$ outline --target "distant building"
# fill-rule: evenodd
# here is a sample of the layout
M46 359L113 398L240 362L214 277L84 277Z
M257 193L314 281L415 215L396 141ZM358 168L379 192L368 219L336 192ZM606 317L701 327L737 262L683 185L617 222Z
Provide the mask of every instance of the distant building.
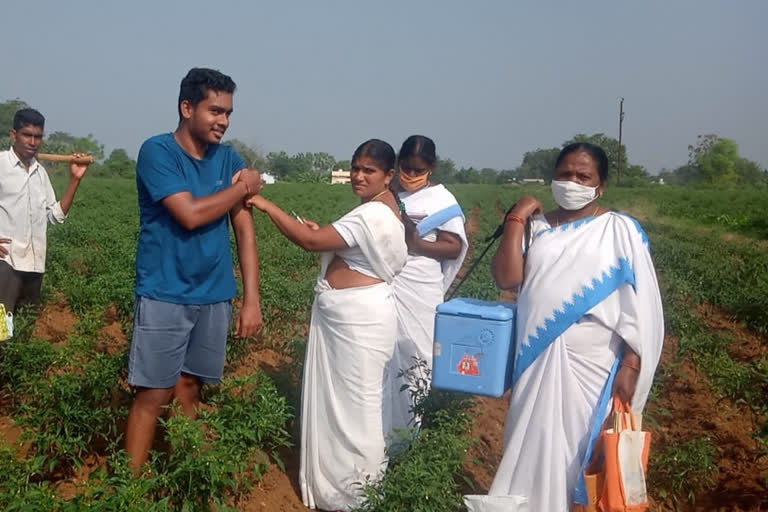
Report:
M519 181L524 184L545 184L545 180L540 178L523 178Z
M331 184L347 184L351 182L350 174L349 170L338 169L331 172Z
M261 176L265 184L273 184L277 181L276 177L268 173L262 173Z

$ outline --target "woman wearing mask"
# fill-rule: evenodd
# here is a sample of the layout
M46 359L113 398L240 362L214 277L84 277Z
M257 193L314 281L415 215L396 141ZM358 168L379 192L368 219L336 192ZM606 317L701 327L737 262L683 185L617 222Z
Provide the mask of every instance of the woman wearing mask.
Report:
M359 146L352 157L351 182L353 191L361 200L361 204L331 225L320 227L310 220L300 222L260 195L252 197L247 203L266 213L287 238L306 250L322 252L321 269L316 285L305 362L302 388L300 484L304 504L313 509L349 511L359 505L362 498L360 484L368 478L375 480L387 466L383 420L384 395L389 386L387 367L394 351L397 325L394 300L392 294L392 281L405 265L407 250L397 202L389 187L394 175L395 155L391 145L373 138Z
M407 215L404 219L409 256L404 269L394 280L394 290L398 321L397 345L392 362L392 372L394 376L413 366L417 358L427 362L428 369L432 369L432 354L435 314L436 306L440 303L462 264L468 247L464 226L464 215L453 194L441 185L434 185L429 181L437 162L435 143L430 138L414 134L405 140L398 155L398 196L404 205ZM395 431L418 425L418 418L414 419L412 393L416 383L407 374L392 380L393 386L390 393L392 426Z
M662 305L647 237L638 223L630 217L603 208L598 202L606 187L608 161L603 149L588 143L575 143L564 148L558 157L551 190L559 208L542 216L540 202L529 196L522 198L506 217L503 237L491 268L499 288L508 289L522 285L518 300L516 355L511 402L505 428L505 450L487 499L497 496L516 496L527 500L530 510L556 512L569 510L574 502L586 502L583 474L599 431L610 410L613 396L640 413L644 408L661 351L664 336ZM525 224L532 218L532 239L523 253Z

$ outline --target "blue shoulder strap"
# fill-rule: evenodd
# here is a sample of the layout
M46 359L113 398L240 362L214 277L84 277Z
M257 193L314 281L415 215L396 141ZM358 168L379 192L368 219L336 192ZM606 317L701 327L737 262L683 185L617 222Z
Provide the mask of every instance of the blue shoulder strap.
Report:
M463 216L463 212L461 208L458 204L454 204L427 217L417 224L417 230L421 238L431 231L437 228L455 217Z

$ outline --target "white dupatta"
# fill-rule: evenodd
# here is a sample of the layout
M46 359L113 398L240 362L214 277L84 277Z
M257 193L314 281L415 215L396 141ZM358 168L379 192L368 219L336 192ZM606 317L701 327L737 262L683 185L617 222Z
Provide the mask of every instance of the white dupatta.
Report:
M372 201L360 205L335 222L333 226L346 242L350 250L359 250L364 255L372 273L390 285L396 275L400 273L405 264L407 256L407 247L405 243L404 227L391 209L383 203L378 201ZM318 278L318 285L324 280L325 272L336 253L332 252L324 252L321 258L321 271ZM345 251L338 251L343 256Z
M398 195L406 208L406 212L417 224L417 229L421 238L435 237L435 231L439 230L455 234L462 240L462 250L456 259L440 261L443 278L443 294L447 291L459 270L465 258L468 248L468 242L465 230L465 217L461 208L452 193L447 190L442 184L423 188L415 192L402 192Z
M647 234L633 217L615 212L609 212L598 217L591 217L539 232L526 257L525 280L518 299L517 352L513 382L517 381L534 360L560 335L585 315L589 314L619 335L642 360L642 366L632 406L638 412L642 411L648 396L661 352L664 335L663 311L654 267L651 259Z

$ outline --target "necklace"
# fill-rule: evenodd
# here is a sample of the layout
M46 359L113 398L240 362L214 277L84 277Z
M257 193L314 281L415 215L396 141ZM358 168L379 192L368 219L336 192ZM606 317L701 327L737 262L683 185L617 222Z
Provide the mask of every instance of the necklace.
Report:
M371 198L368 202L373 201L379 197L383 195L388 192L390 191L388 190L390 189L386 188Z
M555 212L556 216L556 223L554 227L559 227L561 223L560 215L559 210ZM589 215L581 218L593 217L596 216L597 212L599 211L600 207L599 205L596 205L595 210ZM579 219L575 219L573 220L577 220Z

